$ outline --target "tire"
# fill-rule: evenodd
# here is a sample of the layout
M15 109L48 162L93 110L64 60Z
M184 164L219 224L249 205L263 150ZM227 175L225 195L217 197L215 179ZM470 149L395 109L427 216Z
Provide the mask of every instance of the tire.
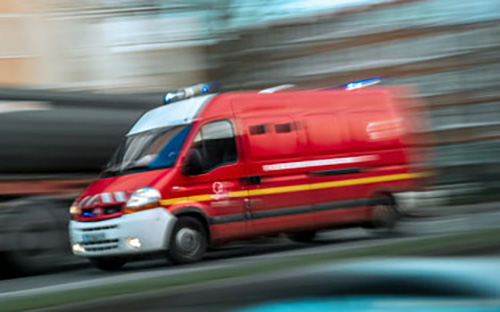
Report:
M397 224L400 217L396 204L391 197L386 203L382 204L378 204L371 207L371 219L364 227L368 229L377 234L387 234L394 233Z
M208 247L208 239L207 230L201 221L196 218L187 216L185 217L180 217L174 226L170 240L169 248L167 252L168 257L174 264L184 264L196 262L202 259Z
M90 259L91 263L97 268L104 271L116 271L122 268L126 263L126 259L117 257L102 257L104 258L100 258Z
M287 235L287 237L291 240L295 242L304 243L309 243L313 241L316 236L317 232L315 231L308 231L306 232L302 232L290 234Z

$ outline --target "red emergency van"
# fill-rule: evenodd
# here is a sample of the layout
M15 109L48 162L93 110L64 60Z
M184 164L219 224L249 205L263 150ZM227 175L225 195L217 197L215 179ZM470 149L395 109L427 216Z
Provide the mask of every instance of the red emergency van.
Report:
M139 256L163 254L176 263L185 263L201 260L208 246L231 241L283 233L298 241L310 241L318 230L349 226L363 226L377 228L392 228L397 217L397 207L393 194L412 189L424 174L413 171L410 165L401 103L391 88L375 88L350 91L345 89L321 90L292 90L273 93L235 92L195 96L153 109L142 116L126 135L101 177L87 188L71 207L70 237L74 254L88 258L99 268L107 270L118 269L129 259ZM166 96L166 101L183 98L174 94Z

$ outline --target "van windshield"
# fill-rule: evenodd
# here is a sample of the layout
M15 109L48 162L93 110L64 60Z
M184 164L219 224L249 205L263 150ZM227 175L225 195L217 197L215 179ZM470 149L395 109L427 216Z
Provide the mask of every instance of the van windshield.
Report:
M154 129L126 136L112 157L103 173L106 176L111 176L121 174L159 169L172 167L174 164L188 134L192 125L181 125L179 126L172 126Z

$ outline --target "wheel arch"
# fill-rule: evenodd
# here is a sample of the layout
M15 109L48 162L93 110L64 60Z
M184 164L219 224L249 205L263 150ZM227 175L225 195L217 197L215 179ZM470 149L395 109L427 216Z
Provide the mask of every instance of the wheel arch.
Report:
M388 188L381 188L375 190L370 194L369 199L370 200L369 205L370 206L381 204L393 204L397 206L396 198L394 195L395 191Z
M195 218L202 222L205 228L208 237L207 238L210 243L211 239L210 224L210 220L209 218L204 211L199 208L195 207L184 207L176 210L171 213L177 218L183 217L187 217L187 216Z

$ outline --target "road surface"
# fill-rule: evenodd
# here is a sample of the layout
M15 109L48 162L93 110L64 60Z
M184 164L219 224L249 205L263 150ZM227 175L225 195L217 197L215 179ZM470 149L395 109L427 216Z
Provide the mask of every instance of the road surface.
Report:
M283 237L272 238L243 243L234 244L209 252L203 261L192 265L182 266L169 265L164 259L128 263L120 272L103 272L85 264L72 265L61 271L43 275L18 278L0 281L0 299L3 299L60 290L77 289L92 286L105 285L109 283L159 276L167 276L187 272L200 272L222 267L255 263L259 261L277 258L285 258L293 255L318 254L326 252L339 251L413 240L423 237L429 237L488 229L500 228L500 211L492 211L459 215L406 220L401 222L398 227L398 234L390 237L381 237L360 228L332 231L321 233L316 241L311 244L293 243Z

